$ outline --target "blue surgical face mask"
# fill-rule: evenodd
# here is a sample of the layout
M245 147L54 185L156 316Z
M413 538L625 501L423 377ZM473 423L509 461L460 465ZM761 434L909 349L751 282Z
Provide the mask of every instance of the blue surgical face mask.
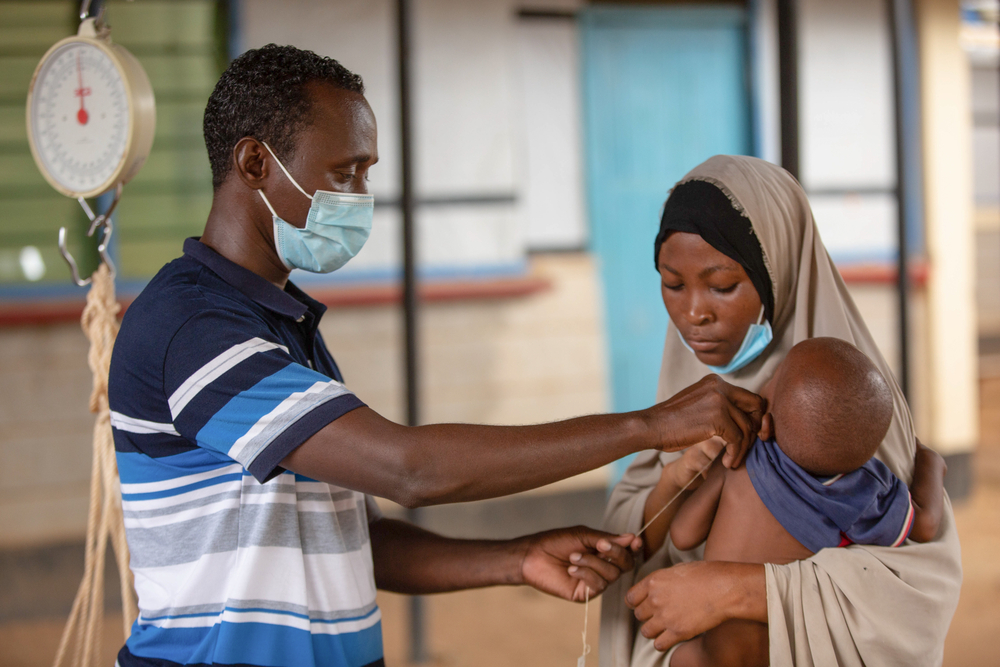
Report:
M308 213L305 228L299 228L290 224L279 217L262 190L257 190L273 216L275 248L280 259L289 270L296 268L315 273L328 273L339 269L359 252L369 237L373 218L373 195L339 193L318 190L310 196L292 177L268 145L263 143L290 182L312 202Z
M771 325L764 316L764 309L762 305L758 322L750 325L740 347L729 363L724 366L707 366L712 372L722 375L732 373L742 368L757 358L773 339L773 333ZM682 334L678 331L681 342L690 352L695 353L684 338Z

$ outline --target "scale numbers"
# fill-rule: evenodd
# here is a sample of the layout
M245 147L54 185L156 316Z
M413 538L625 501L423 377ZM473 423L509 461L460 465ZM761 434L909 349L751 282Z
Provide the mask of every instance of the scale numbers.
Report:
M38 154L50 176L67 190L78 192L91 191L105 183L115 174L125 157L129 135L129 103L123 78L116 64L99 48L83 42L71 42L57 49L46 61L38 73L30 110L30 120Z

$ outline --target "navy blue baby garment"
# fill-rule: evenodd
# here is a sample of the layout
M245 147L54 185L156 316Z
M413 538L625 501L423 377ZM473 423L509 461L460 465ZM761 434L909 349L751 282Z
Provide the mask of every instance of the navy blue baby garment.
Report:
M881 462L873 457L857 470L830 478L817 477L804 470L788 457L774 441L762 441L758 439L747 456L746 467L755 489L767 508L789 533L814 554L823 548L843 546L852 543L895 547L903 543L909 534L913 521L913 509L908 487Z

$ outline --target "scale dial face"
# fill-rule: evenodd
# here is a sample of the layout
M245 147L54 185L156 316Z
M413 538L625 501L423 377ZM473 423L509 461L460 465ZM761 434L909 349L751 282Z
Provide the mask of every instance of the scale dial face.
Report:
M112 180L119 173L129 148L130 125L129 100L123 75L115 61L99 47L87 41L69 41L53 50L39 67L34 83L29 109L29 122L36 155L49 178L67 194L74 196L97 193L113 185Z

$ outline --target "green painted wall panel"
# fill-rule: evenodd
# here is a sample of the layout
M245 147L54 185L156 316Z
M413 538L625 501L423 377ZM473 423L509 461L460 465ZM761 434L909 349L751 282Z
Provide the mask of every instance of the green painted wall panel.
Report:
M218 55L225 45L220 43L215 23L219 15L215 0L144 0L132 3L110 0L107 14L114 40L132 51L149 74L157 100L157 131L152 152L143 169L127 187L116 214L115 246L120 277L127 279L150 278L163 264L180 254L183 239L201 232L211 204L211 174L201 132L204 105L220 73ZM5 206L0 221L0 299L4 287L27 284L18 260L24 246L36 246L47 268L42 283L63 283L69 276L56 247L57 229L64 225L69 231L69 246L74 253L81 251L86 220L76 201L60 196L45 182L31 158L26 135L24 106L32 73L41 55L56 41L75 32L75 4L60 0L34 0L26 2L0 2L0 196Z
M67 2L46 2L38 0L28 0L19 2L0 2L0 22L9 27L45 27L62 22L68 27L72 25L73 17L79 7L79 3Z
M200 46L215 49L214 35L216 14L216 2L204 0L188 0L182 3L175 0L141 0L140 3L113 2L110 6L113 13L111 24L117 41L128 48L147 49L153 46L182 47Z

